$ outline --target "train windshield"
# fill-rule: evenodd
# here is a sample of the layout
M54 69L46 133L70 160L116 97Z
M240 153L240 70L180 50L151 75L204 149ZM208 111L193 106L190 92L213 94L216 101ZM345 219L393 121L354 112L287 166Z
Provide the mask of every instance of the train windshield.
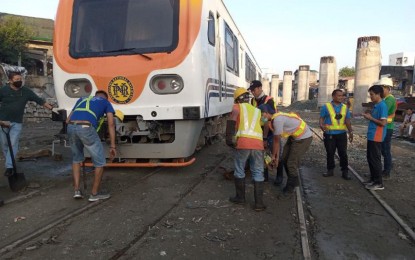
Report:
M70 45L70 53L73 58L108 56L165 52L171 52L178 46L179 0L74 0Z

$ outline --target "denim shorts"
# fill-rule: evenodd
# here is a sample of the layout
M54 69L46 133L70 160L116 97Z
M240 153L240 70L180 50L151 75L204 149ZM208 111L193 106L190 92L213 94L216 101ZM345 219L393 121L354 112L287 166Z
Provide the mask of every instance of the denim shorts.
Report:
M90 126L80 125L73 125L69 124L67 129L73 158L72 161L74 163L82 163L84 160L84 148L87 150L91 157L93 165L96 167L101 167L105 166L106 162L103 146L95 128Z

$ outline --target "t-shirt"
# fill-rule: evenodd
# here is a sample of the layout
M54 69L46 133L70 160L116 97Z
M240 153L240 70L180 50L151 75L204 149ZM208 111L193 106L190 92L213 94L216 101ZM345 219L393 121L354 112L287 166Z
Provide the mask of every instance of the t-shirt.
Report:
M394 114L396 110L396 100L394 96L390 94L388 96L384 98L384 100L387 106L387 114L388 116ZM394 129L394 117L392 121L392 122L387 124L387 129Z
M332 125L331 118L328 110L326 105L325 105L321 107L320 113L320 117L324 118L324 124L328 125ZM332 102L331 103L334 109L335 113L336 113L340 114L341 110L341 108L343 104L341 102L339 105L335 105L332 100ZM324 133L328 134L341 134L346 132L346 130L329 130ZM346 119L350 119L351 118L351 114L349 108L347 108L346 113Z
M88 121L96 128L97 128L99 119L105 115L103 114L110 113L115 113L115 112L111 104L107 99L100 97L92 97L90 100L89 109L97 116L95 117L92 113L85 111L75 111L75 110L80 102L84 100L88 98L89 97L83 97L85 98L80 98L76 103L72 111L73 111L71 117L70 116L70 121ZM84 101L85 102L78 107L82 108L86 108L86 102Z
M37 104L42 105L46 102L34 93L30 88L24 86L17 90L12 89L9 84L0 89L0 100L1 104L0 109L0 120L4 121L8 121L18 123L22 123L23 121L24 110L27 102L30 101L36 102Z
M243 149L264 150L264 145L262 140L255 139L251 138L242 137L238 137L237 142L236 149ZM233 116L237 116L236 127L236 131L238 130L240 121L239 118L240 111L239 104L234 104L232 112L231 119Z
M273 134L276 135L280 135L283 133L292 133L300 126L301 120L291 117L283 115L282 115L275 117L272 122L272 124L274 129ZM296 138L293 139L295 140L300 140L308 138L312 136L312 133L307 124L303 134L303 135L300 136Z
M386 135L386 125L384 126L380 126L370 120L369 123L368 127L367 138L369 141L382 142L383 142L384 139ZM387 105L386 104L384 100L382 100L382 101L374 105L374 106L371 113L372 117L378 120L383 119L387 119L388 113Z
M415 113L410 114L412 115L405 114L404 121L402 122L407 123L414 122L415 120Z

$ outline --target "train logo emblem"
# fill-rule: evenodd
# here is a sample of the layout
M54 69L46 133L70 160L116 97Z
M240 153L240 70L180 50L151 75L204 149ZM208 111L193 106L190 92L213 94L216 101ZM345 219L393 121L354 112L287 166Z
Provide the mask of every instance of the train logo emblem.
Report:
M129 103L133 96L134 92L133 86L129 80L125 77L121 76L116 76L118 77L115 77L109 82L108 87L108 93L109 95L113 101L119 104L125 104Z

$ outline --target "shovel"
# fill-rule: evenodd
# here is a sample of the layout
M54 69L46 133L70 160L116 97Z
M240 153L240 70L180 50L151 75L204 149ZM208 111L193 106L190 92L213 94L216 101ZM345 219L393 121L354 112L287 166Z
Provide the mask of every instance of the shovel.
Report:
M13 152L13 150L10 137L10 123L8 122L0 121L0 125L2 129L3 132L5 133L8 145L9 151L13 166L13 170L12 174L8 177L9 186L12 191L15 192L19 191L25 188L27 185L25 177L23 173L19 173L17 172L16 163Z

